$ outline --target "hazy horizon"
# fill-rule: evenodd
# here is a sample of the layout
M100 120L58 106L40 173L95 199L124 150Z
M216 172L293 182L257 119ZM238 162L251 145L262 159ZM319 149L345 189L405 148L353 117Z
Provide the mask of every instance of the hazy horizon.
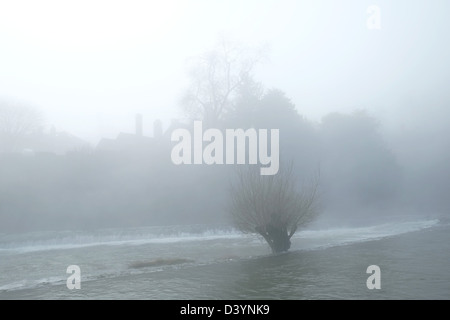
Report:
M317 121L330 112L349 112L359 109L365 109L379 119L389 131L416 129L418 120L422 121L425 115L434 122L444 118L445 106L450 100L444 86L450 79L450 64L446 63L450 50L445 32L450 26L446 16L450 6L446 1L340 1L249 1L243 2L174 1L142 2L81 1L74 3L51 1L34 2L28 1L3 2L0 6L0 98L23 101L41 109L45 116L46 126L67 131L94 144L102 137L114 138L119 132L134 132L134 114L144 114L144 134L151 136L153 120L161 119L166 129L172 119L182 118L179 102L188 85L187 68L190 59L210 49L221 35L250 46L268 45L268 59L256 68L253 76L267 88L277 88L285 92L295 105L300 114L313 121ZM373 3L381 8L381 30L369 30L367 9Z
M45 1L0 1L0 299L214 299L215 311L189 301L186 307L161 305L168 316L253 315L264 309L269 313L270 300L327 299L449 299L450 191L450 44L448 40L450 4L449 0L244 0L211 1L207 0L123 1L113 0ZM223 305L221 299L265 300L264 305L244 304ZM276 316L278 307L270 310L271 317Z

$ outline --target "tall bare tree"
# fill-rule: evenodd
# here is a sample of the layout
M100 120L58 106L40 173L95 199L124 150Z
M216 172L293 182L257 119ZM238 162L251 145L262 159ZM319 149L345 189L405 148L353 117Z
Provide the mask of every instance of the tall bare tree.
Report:
M203 120L207 126L212 126L216 125L223 120L224 115L232 108L235 96L243 82L250 77L255 66L258 63L263 59L265 50L263 49L251 49L239 44L234 43L222 37L219 44L212 50L202 55L195 60L189 74L191 80L191 84L182 101L182 106L190 118L198 120Z
M293 165L281 169L277 175L269 176L261 176L259 170L250 166L238 171L236 182L231 186L231 203L229 210L236 227L244 233L256 233L262 236L269 245L273 253L288 251L291 244L290 240L297 230L311 221L318 214L317 205L318 175L308 183L299 188L293 173Z
M37 109L23 103L15 102L4 100L0 100L0 151L4 151L8 152L13 151L16 149L19 142L28 135L33 134L41 128L43 123L43 118L41 112Z

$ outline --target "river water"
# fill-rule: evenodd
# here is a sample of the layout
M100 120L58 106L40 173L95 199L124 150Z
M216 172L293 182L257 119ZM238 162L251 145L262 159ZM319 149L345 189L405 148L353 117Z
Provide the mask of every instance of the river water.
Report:
M244 235L231 228L222 226L192 226L148 227L129 229L108 229L85 232L39 232L15 235L0 234L0 299L231 299L401 299L450 299L450 224L436 219L411 218L368 226L331 228L314 228L299 232L293 237L291 252L279 255L271 255L268 246L256 236ZM369 265L376 265L380 267L381 290L369 290L365 282L369 276L366 272ZM80 289L69 290L67 286L67 268L70 264L80 267Z

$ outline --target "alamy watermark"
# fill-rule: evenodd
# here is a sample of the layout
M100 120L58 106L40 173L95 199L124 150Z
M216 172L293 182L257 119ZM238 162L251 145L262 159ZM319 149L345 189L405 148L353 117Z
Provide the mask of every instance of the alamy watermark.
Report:
M70 290L77 289L81 289L81 270L79 266L77 265L71 265L67 267L66 273L71 274L67 279L66 284L67 288Z
M367 274L371 274L368 278L366 282L367 288L370 290L377 289L381 289L381 270L379 266L376 265L372 265L367 268L366 272Z
M379 6L375 5L372 5L367 8L367 13L369 16L367 20L367 28L370 30L381 30L381 10Z
M171 154L172 162L177 165L183 164L188 165L194 164L197 165L203 164L212 165L235 164L249 164L254 165L261 164L260 175L274 175L278 173L279 169L279 129L270 129L270 136L268 129L261 129L257 130L253 128L244 131L243 129L226 129L224 134L221 130L214 128L210 128L203 132L203 125L201 121L194 121L193 133L186 129L177 129L172 132L171 139L172 142L178 142L173 148Z

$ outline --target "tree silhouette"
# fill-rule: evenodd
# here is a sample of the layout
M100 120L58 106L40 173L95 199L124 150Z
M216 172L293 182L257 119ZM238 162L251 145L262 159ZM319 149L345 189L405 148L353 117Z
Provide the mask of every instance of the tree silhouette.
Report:
M298 188L293 174L292 165L271 176L261 176L258 170L252 167L246 167L238 172L236 181L231 188L231 203L229 210L235 226L244 233L256 233L262 236L269 245L273 253L288 251L291 244L290 240L297 230L311 221L317 215L317 199L318 177L308 185Z
M332 113L324 117L321 124L322 166L323 179L326 183L327 193L330 197L329 202L336 206L342 206L342 210L352 211L352 207L362 206L367 207L374 206L379 208L385 207L394 200L401 180L401 169L394 155L384 140L380 132L377 120L364 111L357 111L351 114Z
M15 150L22 139L38 131L42 127L43 119L42 114L35 108L25 104L3 100L0 103L0 151L6 152L10 152Z
M186 114L192 119L199 120L203 120L206 126L216 126L221 122L232 107L237 94L244 81L250 77L255 65L263 58L262 50L253 50L232 42L224 38L222 38L218 45L212 50L195 59L189 74L191 80L191 84L187 92L182 100L182 106Z

